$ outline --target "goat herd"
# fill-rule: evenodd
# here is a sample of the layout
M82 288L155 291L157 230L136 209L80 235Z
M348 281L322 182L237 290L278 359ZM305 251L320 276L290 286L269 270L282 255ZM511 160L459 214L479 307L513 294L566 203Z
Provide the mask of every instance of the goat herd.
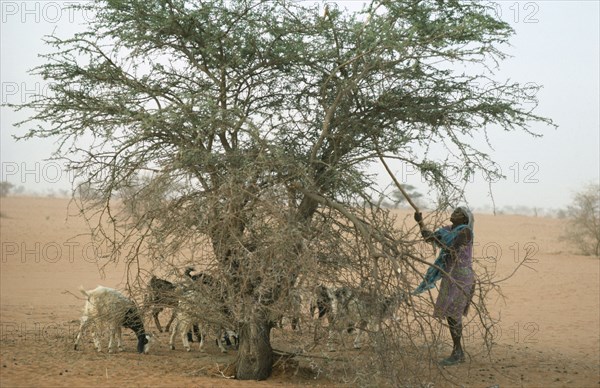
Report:
M175 349L174 339L179 332L184 347L188 352L194 335L199 343L199 351L204 351L205 338L211 329L215 330L217 347L226 354L228 347L237 347L238 343L237 331L232 323L232 313L225 303L219 284L211 275L204 273L193 274L194 268L186 268L184 281L173 283L153 276L149 282L144 305L149 308L157 329L163 332L158 316L164 308L172 308L172 314L165 328L170 334L169 344L171 349ZM320 284L308 292L295 288L290 295L298 313L304 305L308 308L311 319L317 311L316 319L327 321L328 331L328 347L331 351L335 350L333 344L336 333L353 330L357 332L353 345L356 349L362 346L361 340L365 331L378 331L386 320L395 319L401 301L406 300L403 293L399 292L391 296L383 296L369 293L348 287L332 288ZM137 352L148 353L153 340L153 336L145 330L141 313L134 301L128 298L115 289L100 286L92 290L79 289L86 299L79 330L75 342L75 351L79 348L80 339L87 328L92 327L92 337L96 351L101 352L100 334L105 327L109 330L108 352L112 353L115 340L119 351L122 351L121 327L133 330L137 338ZM293 330L300 329L300 313L291 318ZM273 321L281 321L281 315Z

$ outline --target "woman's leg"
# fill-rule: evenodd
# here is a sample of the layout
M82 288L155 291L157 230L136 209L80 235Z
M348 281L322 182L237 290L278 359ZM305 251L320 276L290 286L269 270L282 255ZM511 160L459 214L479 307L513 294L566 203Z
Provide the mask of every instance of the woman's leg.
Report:
M453 343L453 349L452 353L450 357L441 362L446 365L451 365L460 362L464 362L464 353L462 347L461 341L462 337L462 322L453 318L449 317L447 318Z

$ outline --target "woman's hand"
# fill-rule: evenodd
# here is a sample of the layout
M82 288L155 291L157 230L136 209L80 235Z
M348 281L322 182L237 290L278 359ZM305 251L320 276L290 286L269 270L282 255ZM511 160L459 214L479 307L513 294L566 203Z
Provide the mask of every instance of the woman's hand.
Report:
M417 223L421 223L423 220L422 213L420 212L415 212L414 214L414 218Z

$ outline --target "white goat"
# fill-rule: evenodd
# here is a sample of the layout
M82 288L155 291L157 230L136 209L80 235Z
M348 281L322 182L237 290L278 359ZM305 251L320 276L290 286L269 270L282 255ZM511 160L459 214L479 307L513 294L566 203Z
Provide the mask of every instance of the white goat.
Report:
M148 353L151 343L151 335L145 333L142 318L134 302L115 289L99 286L95 289L87 291L81 287L79 291L87 297L80 326L75 342L75 350L77 350L81 337L84 332L90 325L94 326L92 337L97 351L101 352L101 342L98 336L102 331L104 326L108 326L109 332L109 336L108 353L112 352L114 338L116 335L118 350L122 351L121 327L129 328L135 332L138 341L137 350L140 353Z

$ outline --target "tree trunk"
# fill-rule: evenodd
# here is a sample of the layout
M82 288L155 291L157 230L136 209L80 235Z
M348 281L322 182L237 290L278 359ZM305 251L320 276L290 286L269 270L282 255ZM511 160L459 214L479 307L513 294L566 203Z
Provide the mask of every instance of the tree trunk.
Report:
M270 340L271 323L263 316L241 326L239 335L240 341L237 362L236 378L240 380L264 380L271 376L272 371L273 355Z

